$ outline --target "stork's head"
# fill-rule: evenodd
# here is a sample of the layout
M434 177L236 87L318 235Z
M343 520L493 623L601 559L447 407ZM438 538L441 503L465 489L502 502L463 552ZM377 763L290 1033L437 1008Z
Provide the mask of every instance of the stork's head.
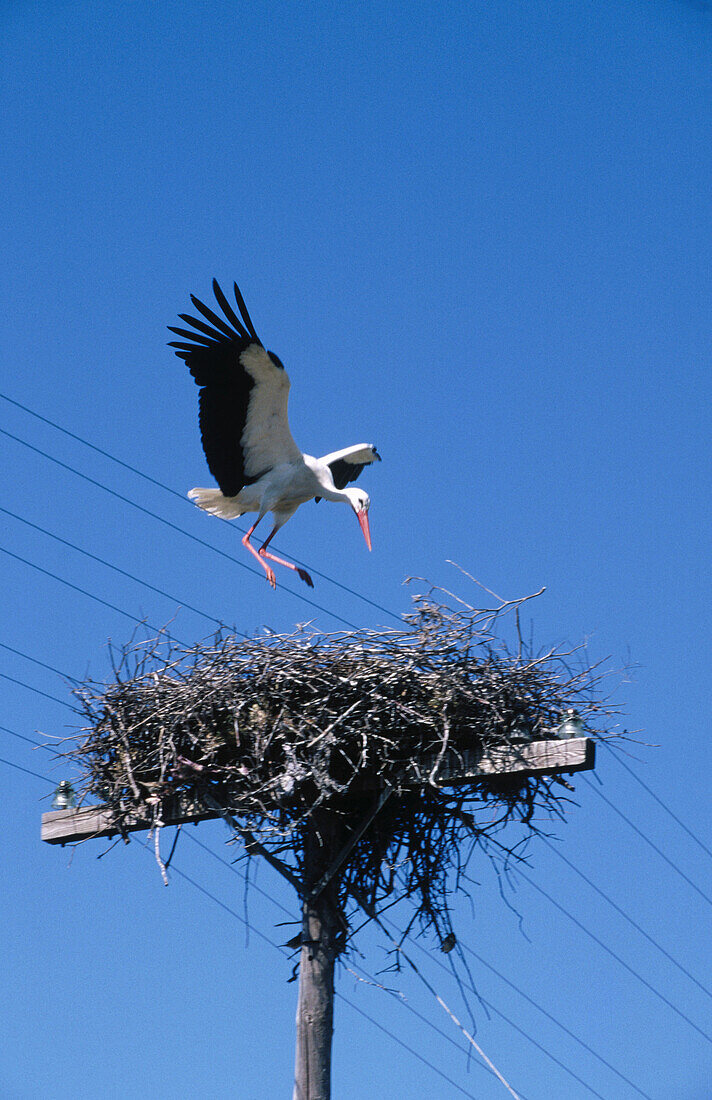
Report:
M368 516L368 511L370 507L370 498L368 494L362 490L355 488L346 488L344 491L347 495L350 504L357 517L358 521L369 551L371 550L371 540Z

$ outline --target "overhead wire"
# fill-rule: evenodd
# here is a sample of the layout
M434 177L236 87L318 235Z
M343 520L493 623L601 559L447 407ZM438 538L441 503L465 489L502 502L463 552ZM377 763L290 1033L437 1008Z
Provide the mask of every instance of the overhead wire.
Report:
M63 578L56 573L43 567L23 556L10 551L6 547L0 546L0 552L24 564L42 574L87 597L92 600L140 625L145 625L154 632L169 634L165 630L149 623L144 619L133 614L73 583Z
M546 846L550 850L559 858L580 878L604 900L629 924L653 946L673 965L712 1000L712 991L700 981L682 964L655 939L648 933L620 906L601 889L582 871L546 838L542 836L541 839Z
M92 442L8 395L0 392L1 399L68 437L184 503L190 503L184 494ZM618 763L656 802L711 859L712 849L706 846L632 768L628 765L604 741L604 746L609 749ZM72 547L162 595L168 594L68 542L8 510L0 509L15 518ZM332 577L318 571L313 565L308 565L312 572L398 621L402 622L402 617ZM189 605L183 601L183 605L203 616L217 622L221 621ZM231 529L242 531L241 526L237 525ZM17 437L11 436L15 440L29 446ZM303 565L309 564L299 561Z
M491 964L466 944L458 940L464 951L473 956L561 1030L624 1082L646 1100L653 1099L641 1089L629 1078L599 1054L575 1033L507 978ZM468 980L463 980L463 986L474 994L489 1008L515 1027L517 1026L506 1018L502 1012L489 1002L485 1000L476 988ZM446 965L417 941L411 939L412 945L423 954L427 955L431 962L445 972L451 973ZM552 1060L560 1064L550 1052L545 1051ZM571 1075L575 1076L568 1067L563 1066ZM526 1034L535 1045L539 1045ZM589 1090L590 1086L583 1082Z
M695 984L711 997L710 991L629 916L557 850L549 845L561 858L595 890L638 931ZM81 553L124 576L171 600L176 600L175 597L97 556L90 553L7 509L0 507L0 511L8 515ZM143 620L60 577L56 574L37 565L19 555L0 547L0 551L9 555L40 571L92 599L143 625ZM675 869L706 900L710 900L671 860L616 807L594 787L608 805L625 820L634 831L649 843L653 849ZM0 643L1 647L26 659L74 683L78 682L75 678L51 665L16 649L6 643ZM218 625L223 625L220 620L183 601L182 605ZM11 677L2 676L25 687L30 686ZM49 696L45 693L39 693L58 702L62 702L57 697ZM632 770L628 768L630 774L637 778ZM157 627L150 628L159 631Z
M525 880L536 889L569 918L583 931L592 938L626 969L641 980L644 984L696 1030L711 1042L710 1037L683 1013L671 1002L661 994L622 960L569 913L544 891L534 883L527 876L520 872ZM504 981L518 992L527 1000L566 1031L570 1036L580 1043L613 1072L623 1079L641 1095L646 1096L635 1084L623 1075L604 1059L599 1056L592 1048L585 1044L573 1033L538 1005L522 991L507 979L498 971L473 951L468 949L474 956ZM511 1026L520 1031L526 1036L559 1066L575 1078L588 1089L598 1095L590 1086L575 1074L563 1063L529 1036L495 1006L486 1001L487 1007L499 1015ZM191 840L205 851L210 853L216 859L237 874L241 875L239 871L231 864L224 860L216 853L189 834L187 834ZM42 776L37 773L18 765L13 764L13 762L0 759L0 763L5 763L51 783L46 776ZM290 912L270 895L255 884L251 884L260 892L290 916ZM20 737L24 740L43 748L47 747L38 742L34 742L29 738L5 727L0 727L7 732ZM444 969L439 960L435 959L434 961Z
M405 961L434 999L446 1013L481 1057L494 1073L503 1086L514 1100L524 1100L507 1080L467 1029L461 1023L428 979L403 949L402 940L398 941L394 938L382 920L371 906L361 904L364 910L384 932L398 953Z
M186 609L220 627L227 627L226 623L217 617L206 612L192 604L175 596L99 556L16 513L0 505L0 513L4 514L34 530L120 575L169 600L181 608ZM236 633L243 637L248 636L230 627Z
M0 429L1 432L23 445L33 450L47 458L51 461L68 470L78 476L101 488L129 504L152 516L160 522L176 529L190 538L195 538L191 535L160 517L132 501L128 498L126 498L98 482L93 479L70 467L42 451L38 448L36 448L8 432L6 432ZM652 847L654 851L670 865L686 882L710 904L712 904L712 900L690 879L680 869L675 863L671 860L640 830L612 803L599 791L597 792L609 806L612 809L643 839ZM34 527L50 537L55 538L59 541L64 543L74 549L87 554L87 556L92 558L97 561L136 582L142 584L156 592L170 599L175 599L164 591L153 586L130 574L116 566L114 566L102 559L85 551L80 548L75 546L67 541L62 539L58 536L56 536L42 528L25 520L21 517L4 509L0 509L10 515L22 522ZM38 566L31 562L0 547L1 551L25 563L49 576L53 577L61 583L65 584L77 591L118 612L131 618L136 622L145 622L136 617L109 603L79 587L74 585L53 573ZM697 842L699 846L703 848L708 854L712 854L702 843L666 805L655 794L635 773L617 757L620 763L648 792L668 813L685 831L691 838ZM168 487L144 474L140 471L117 459L105 452L84 440L79 437L75 437L78 441L83 443L87 446L105 455L115 461L120 465L122 465L143 477L148 481L153 482L181 499L184 499L182 495L176 492ZM623 913L627 920L635 927L660 950L680 969L694 982L702 989L710 995L708 990L703 986L687 971L682 967L658 944L641 929L627 914ZM37 693L56 702L60 702L64 705L69 705L57 698L30 686L10 676L0 673L3 678L11 682L16 683ZM44 420L52 426L72 437L73 433L67 431L59 426L35 413L26 407L21 405L17 402L12 402L12 399L6 398L6 395L0 394L0 397L3 397L19 407L33 415L37 416L37 419ZM690 1019L676 1009L674 1005L665 998L656 990L651 986L648 987L654 992L681 1015L690 1024L706 1038L710 1039L710 1037L693 1023ZM198 539L194 540L211 549L215 549L215 552L219 553L245 568L249 568L242 563L218 550L202 540ZM354 626L354 624L349 623L345 620L331 612L327 609L315 604L311 601L307 600L306 602L312 603L312 605L317 607L317 609L325 612L350 626ZM212 621L220 624L220 620L203 612L198 609L186 604L183 605L206 618L208 618ZM31 660L35 663L44 667L63 676L66 674L60 672L52 667L35 658L29 657L27 659ZM592 883L587 879L590 885L600 893L615 908L622 912L609 898ZM19 651L15 650L11 647L0 643L4 648L10 650L8 651L19 653ZM636 973L619 959L617 960L634 974ZM295 592L291 594L297 595L299 598L306 599L300 595L302 594ZM565 914L575 921L575 918L571 917L571 914ZM548 899L560 908L552 899ZM27 658L27 654L19 654ZM72 677L67 677L67 679L72 680ZM356 595L361 595L357 593L353 593ZM382 610L386 610L388 609L380 608ZM389 614L394 614L390 612L386 612ZM28 774L37 774L31 772ZM329 581L331 578L326 577ZM583 931L587 931L584 927ZM615 954L613 958L617 958ZM338 584L340 582L333 582ZM640 978L637 974L636 976Z
M0 398L31 416L121 467L184 503L189 503L185 495L111 453L8 395L0 392ZM706 846L634 770L621 759L611 747L610 751L619 764L708 856L712 859L712 849ZM94 555L6 509L0 509L7 514L55 539L154 591L159 594L171 599L175 598L149 583ZM402 617L346 585L308 565L312 572L400 622ZM222 621L192 606L184 601L178 601L183 606L212 621L221 625ZM26 446L32 446L9 433L4 433ZM69 467L64 467L72 470L77 476L85 476ZM52 461L58 461L51 456L44 455ZM237 564L244 565L236 559L230 558ZM99 486L112 493L106 486ZM301 593L292 593L302 598ZM153 516L163 522L160 517ZM706 900L710 900L703 894Z
M368 1020L415 1057L426 1065L430 1066L431 1069L435 1068L423 1055L408 1044L401 1040L384 1025L377 1021L358 1005L351 1001L342 994L337 992L336 996L346 1003L364 1018ZM465 1091L462 1087L455 1082L442 1071L436 1070L440 1075L461 1093L466 1096L471 1097L475 1100L474 1095ZM521 1100L527 1100L522 1096Z
M548 900L626 969L695 1030L711 1043L712 1037L695 1023L683 1012L650 983L614 952L553 898L519 869L519 873L528 883ZM42 696L69 707L69 709L77 710L65 702L6 674L0 673L3 678L20 685ZM65 676L66 674L54 669L60 675Z
M609 1100L588 1084L588 1083L531 1035L485 998L481 997L483 1005L502 1019L510 1027L534 1046L585 1089L599 1100Z
M510 1026L528 1040L558 1066L600 1100L606 1100L571 1069L494 1005L483 998L468 982L464 984L482 1000L486 1007L499 1016ZM232 863L226 860L211 848L190 832L185 834L191 842L200 848L237 876L247 882L247 876ZM254 889L287 916L292 917L291 911L268 892L254 882L249 882L249 887ZM450 975L449 969L416 941L411 941L415 947L443 970ZM435 1025L426 1020L427 1024L436 1030L461 1051L467 1050ZM377 981L361 967L355 964L372 982ZM401 1001L406 1008L414 1012L413 1006ZM647 1100L652 1100L640 1090L636 1090ZM621 1073L617 1075L635 1088ZM604 1059L600 1059L609 1069L613 1068ZM477 1063L484 1069L489 1068L481 1063Z
M475 958L538 1011L553 1023L603 1065L646 1100L653 1099L629 1078L609 1062L560 1020L543 1007L467 944L463 943L463 950Z
M643 840L652 850L710 906L712 906L712 898L707 894L660 848L619 809L611 800L607 798L597 786L586 780L587 784L605 804L633 830L639 838Z
M346 970L353 968L364 975L363 979L387 993L395 997L399 1004L405 1009L413 1014L453 1046L461 1053L467 1053L467 1048L460 1044L452 1037L423 1015L410 1003L384 986L360 964L350 959L349 967L343 964ZM293 918L293 913L275 897L255 882L248 880L248 876L237 868L234 864L226 860L211 848L202 842L190 831L186 835L189 840L245 882L246 886L258 893L288 917ZM488 1073L492 1072L482 1063L476 1062L480 1069Z
M126 469L177 498L187 502L185 497L180 493L132 465L125 462L80 436L74 433L25 405L11 398L7 394L0 393L1 398L44 423L107 458ZM7 509L0 508L1 511L21 522L40 531L47 536L77 551L154 592L176 602L197 614L220 626L225 624L219 619L184 601L178 601L167 592L87 551L20 516ZM160 522L165 523L189 537L194 537L186 532L146 509L119 494L84 474L65 464L9 432L0 429L6 436L35 451L64 468L96 485L127 503L147 513ZM712 899L703 891L659 848L640 830L629 820L623 812L606 798L597 788L593 787L597 794L664 860L709 904L712 905ZM712 853L681 820L628 765L617 756L618 762L676 822L708 855L712 856ZM70 587L116 611L132 619L136 622L142 621L137 618L79 587L72 584L32 563L0 547L4 552L23 560L32 567L51 576ZM319 609L352 627L353 624L325 608L316 605L311 601L307 601ZM373 605L400 621L400 618L380 605ZM237 564L244 568L250 568L229 555L225 555ZM360 593L353 592L346 586L341 585L339 581L334 583L360 597ZM202 540L196 540L203 545L223 553ZM293 592L293 594L305 599L300 593ZM333 579L326 577L329 581ZM374 602L367 600L370 604Z
M0 398L11 404L84 446L172 496L180 500L185 504L189 504L187 496L141 470L137 467L115 456L111 453L51 420L25 405L1 392ZM298 564L306 566L311 572L352 596L380 611L402 624L402 618L394 612L340 581L320 571L312 565L295 558ZM236 533L245 533L245 529L238 524L230 528Z
M9 734L34 746L48 751L52 751L51 746L38 741L1 724L0 727L0 731Z
M369 982L395 997L401 1006L415 1015L431 1029L435 1031L461 1053L467 1053L467 1048L456 1042L453 1038L415 1009L413 1005L384 986L360 964L350 961L348 969L352 967L361 972ZM254 882L249 882L247 876L233 864L223 858L211 848L200 841L191 833L187 833L187 838L229 870L245 881L246 885L255 890L283 913L292 918L292 912L268 892ZM475 1062L482 1070L494 1076L493 1072L485 1063ZM554 1061L559 1061L551 1056ZM567 1067L563 1066L568 1072Z
M44 776L37 772L3 758L0 758L0 763L45 781L52 783L52 780L45 776Z
M483 1059L485 1064L484 1068L488 1068L500 1081L515 1100L526 1100L525 1096L516 1093L474 1039L464 1027L432 986L409 957L399 948L403 957L419 978L471 1044L477 1051ZM220 862L246 881L246 876L242 875L233 865L224 860L216 853L200 842L194 837L190 837L197 845L212 855ZM290 917L292 913L265 891L258 887L260 892ZM379 918L375 917L376 921L389 937L388 931L384 928ZM443 1034L436 1026L432 1025L438 1033ZM370 981L376 981L369 975ZM409 1007L406 1002L399 1002ZM464 1049L458 1046L458 1050Z
M61 671L54 666L9 645L0 641L0 648L5 650L53 673L74 683L79 683L76 679Z
M437 1075L470 1100L477 1100L476 1096L466 1090L447 1074L427 1058L411 1047L377 1020L372 1017L341 992L336 990L335 996L360 1014L395 1042L429 1068ZM282 947L180 868L172 862L171 869L201 893L260 938L288 959L288 952ZM41 780L52 784L52 779L0 757L0 763L21 771ZM450 1038L433 1025L444 1038ZM458 1046L459 1051L464 1049Z
M288 957L288 953L281 946L199 883L172 862L171 869L240 923L279 952L283 957ZM477 1100L473 1093L468 1092L433 1063L359 1008L352 1000L337 990L335 995L342 1001L360 1013L402 1047L407 1050L459 1092L473 1100Z
M517 874L570 920L594 942L621 965L624 969L634 977L680 1018L712 1045L712 1036L697 1024L644 977L626 962L603 941L541 887L521 870L517 868Z
M78 709L68 702L8 674L0 672L0 678L26 689L34 693L71 710L78 714L80 713Z
M98 488L143 514L148 516L193 542L204 547L257 577L262 575L237 558L161 516L128 497L112 489L95 479L8 431L0 427L0 434L9 438L90 484ZM358 626L349 620L312 600L302 593L283 584L282 589L309 606L328 615L351 629L358 630Z
M648 794L702 850L708 856L712 859L712 851L681 819L657 794L622 758L605 740L603 744L616 761Z
M678 1015L710 1042L712 1042L712 1038L644 978L640 975L562 906L540 887L519 870L520 875L533 887L608 953ZM16 683L65 706L70 706L65 702L44 692L12 677L0 673L2 677Z

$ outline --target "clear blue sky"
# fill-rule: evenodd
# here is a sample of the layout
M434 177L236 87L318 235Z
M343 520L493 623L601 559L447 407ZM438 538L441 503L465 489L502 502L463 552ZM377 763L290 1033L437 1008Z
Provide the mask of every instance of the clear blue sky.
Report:
M2 393L181 492L210 482L199 444L194 383L166 345L166 326L217 278L239 281L260 334L290 369L292 430L304 450L318 454L361 439L377 443L384 462L361 479L372 496L370 556L346 508L305 505L280 536L281 547L398 615L409 607L404 578L415 574L477 598L448 558L507 598L547 588L530 613L536 644L589 642L591 659L634 672L610 679L627 726L645 742L627 762L710 849L709 567L712 103L712 7L682 0L419 3L68 2L0 4L0 196L4 224L0 263ZM290 1096L296 990L288 962L177 873L166 890L141 839L96 861L104 842L64 851L39 844L39 824L51 783L2 763L2 947L1 1100L232 1096L245 1100ZM596 1052L587 1051L475 957L469 959L479 993L520 1029L475 1004L477 1040L526 1100L639 1097L600 1057L653 1100L705 1100L712 1095L712 1037L710 1005L712 860L607 752L600 752L600 789L675 866L668 864L581 779L569 821L553 828L563 854L708 990L700 989L542 843L532 846L530 877L660 993L658 997L528 884L508 891L524 921L507 907L485 862L472 869L481 884L455 911L460 939ZM29 566L28 561L122 609L192 640L208 635L211 621L179 606L188 603L247 632L314 619L319 627L389 625L388 616L319 577L310 607L296 581L271 592L263 577L211 552L2 434L0 506L170 593L166 599L2 512L0 642L72 676L108 676L107 640L128 638L132 620ZM387 994L342 975L337 1013L333 1094L340 1099L505 1097L503 1086ZM0 398L0 427L243 561L237 534ZM68 686L51 670L0 648L3 679L0 758L58 782L50 757L19 738L72 733ZM175 864L239 917L245 915L243 882L186 836ZM271 901L252 891L248 920L278 943L293 934ZM425 1017L459 1041L439 1008L404 975L388 979ZM442 996L469 1021L450 976L417 954ZM224 828L211 822L190 834L227 859ZM295 914L294 899L264 866L257 883ZM383 942L369 933L360 942L371 971L384 965ZM356 1012L358 1007L431 1062L453 1085Z

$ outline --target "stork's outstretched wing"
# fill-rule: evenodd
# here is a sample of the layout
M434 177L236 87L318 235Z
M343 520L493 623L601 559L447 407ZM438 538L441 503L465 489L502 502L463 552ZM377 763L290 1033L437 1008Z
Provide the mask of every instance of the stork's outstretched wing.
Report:
M356 480L365 466L382 459L373 444L359 444L322 456L319 461L330 467L336 489L344 489L348 483Z
M228 323L191 294L191 301L205 320L182 314L178 316L196 331L168 326L182 340L169 342L180 358L184 359L200 390L199 419L203 447L210 470L225 496L236 496L242 488L281 462L301 459L301 452L292 438L288 420L289 378L280 360L264 348L258 337L237 285L233 289L242 321L236 314L217 282L213 279L213 291Z

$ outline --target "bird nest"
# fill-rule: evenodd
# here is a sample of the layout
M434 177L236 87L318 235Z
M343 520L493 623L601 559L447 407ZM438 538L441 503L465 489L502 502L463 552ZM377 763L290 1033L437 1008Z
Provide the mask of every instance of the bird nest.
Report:
M449 898L463 883L468 862L478 847L496 858L517 851L523 835L505 842L498 835L509 822L523 822L525 840L538 830L540 819L562 814L571 785L553 776L496 775L460 786L438 781L441 763L553 737L565 711L576 707L590 736L605 736L612 709L598 698L601 671L588 665L583 650L532 653L522 640L519 624L522 600L479 611L438 588L416 596L402 629L325 634L303 626L294 633L244 640L227 633L188 649L163 636L114 650L114 676L110 684L86 683L75 691L87 722L65 756L81 765L80 799L101 800L112 815L119 833L140 813L160 828L170 802L221 809L231 816L237 839L248 835L303 881L308 834L329 833L331 854L351 839L352 847L329 884L342 915L354 901L372 912L407 895L413 906L410 923L433 927L443 941L450 933Z

